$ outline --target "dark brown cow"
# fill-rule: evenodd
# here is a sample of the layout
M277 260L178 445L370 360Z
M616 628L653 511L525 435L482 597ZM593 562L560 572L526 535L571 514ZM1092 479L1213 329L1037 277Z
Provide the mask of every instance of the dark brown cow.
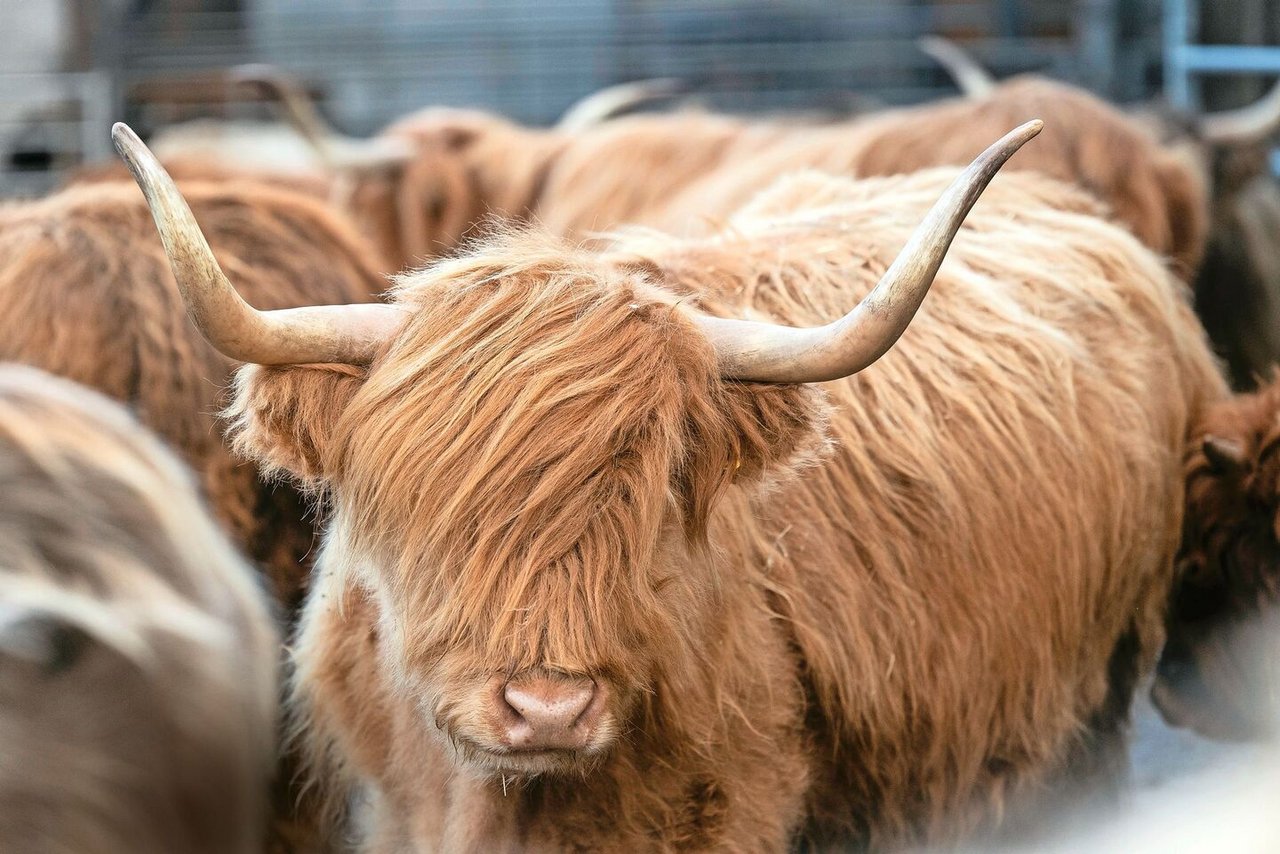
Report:
M1168 644L1163 652L1152 696L1169 721L1188 726L1208 736L1232 740L1273 736L1280 717L1280 633L1280 434L1280 374L1273 374L1272 381L1255 393L1240 395L1213 408L1200 425L1201 441L1187 460L1187 503L1178 579L1171 602Z

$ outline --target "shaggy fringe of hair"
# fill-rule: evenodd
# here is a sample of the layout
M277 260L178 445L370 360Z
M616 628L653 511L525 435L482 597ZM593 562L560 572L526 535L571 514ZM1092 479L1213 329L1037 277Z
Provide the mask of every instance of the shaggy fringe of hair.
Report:
M263 459L289 459L299 431L261 426L251 413L276 410L275 396L317 395L341 414L301 430L335 497L335 515L300 639L299 701L321 753L331 749L381 789L391 815L422 817L449 807L443 847L498 844L503 828L556 845L788 846L801 833L815 844L952 842L1060 775L1099 713L1115 704L1107 674L1117 650L1133 645L1134 666L1149 665L1162 639L1162 612L1181 521L1180 463L1190 424L1226 391L1181 287L1134 238L1089 214L1089 202L1054 180L1027 172L999 176L972 212L922 309L897 346L867 372L824 386L836 452L826 463L765 497L758 488L822 453L827 406L816 388L722 383L711 351L677 304L807 326L831 320L869 290L956 170L858 182L829 178L820 209L797 203L823 179L805 175L763 197L711 238L681 241L644 232L620 236L600 257L573 251L535 234L509 235L401 280L394 299L415 314L360 384L332 372L303 382L304 368L253 372L236 403L241 445ZM539 780L509 799L491 782L458 775L422 720L477 678L530 667L602 674L622 685L630 730L586 787ZM343 616L338 601L367 589L364 616ZM279 403L301 413L319 404Z
M265 829L267 781L274 760L277 638L257 581L210 522L186 470L118 406L93 393L35 370L11 366L0 369L0 478L6 498L0 512L0 551L5 557L0 589L6 608L45 613L76 626L101 645L114 650L142 673L145 696L129 698L129 718L109 743L95 743L92 735L39 719L43 688L10 700L0 732L8 760L0 784L9 813L0 822L11 845L21 840L63 850L142 851L259 851ZM101 715L125 706L90 693L104 688L75 670L55 677L64 691L80 686L79 703L101 703ZM146 728L147 754L122 756L120 746L138 726ZM112 689L129 693L135 683L125 680Z

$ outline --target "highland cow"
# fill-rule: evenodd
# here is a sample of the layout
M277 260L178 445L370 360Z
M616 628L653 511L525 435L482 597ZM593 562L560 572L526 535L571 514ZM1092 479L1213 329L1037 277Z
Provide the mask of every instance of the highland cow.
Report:
M241 451L331 497L332 515L297 641L296 710L319 777L350 810L361 850L784 850L791 845L884 847L959 839L1098 766L1120 746L1134 678L1156 655L1180 519L1180 464L1191 423L1226 392L1200 328L1162 263L1124 231L1075 209L1095 204L1078 191L1035 173L1004 174L960 230L966 212L1000 164L1039 128L1034 122L1007 136L947 187L953 169L863 182L804 175L704 239L633 233L594 253L533 232L500 236L462 256L402 277L392 304L258 313L239 301L173 184L129 129L117 126L115 142L146 192L195 321L223 351L246 362L230 412Z
M0 615L0 755L0 835L7 851L124 854L252 854L263 851L268 779L273 764L278 640L258 581L216 528L196 494L189 472L119 405L83 388L27 367L0 367Z
M696 112L638 116L572 130L527 128L487 112L431 107L397 120L372 139L356 140L333 133L295 84L273 72L255 78L274 89L296 124L337 176L334 200L349 212L396 270L448 253L498 222L536 219L550 232L573 239L626 224L650 225L677 232L712 229L780 175L806 168L854 176L900 174L940 165L962 166L983 149L984 143L1026 115L1051 112L1061 117L1042 145L1014 160L1010 168L1035 170L1087 188L1110 206L1113 215L1153 250L1173 258L1183 278L1195 271L1204 250L1206 203L1201 177L1180 151L1164 148L1124 115L1080 89L1033 79L1001 87L982 103L961 99L836 122L756 121Z
M206 343L188 321L142 196L132 184L105 183L70 188L43 200L0 207L0 359L30 364L85 384L129 405L141 420L172 444L195 470L217 517L249 556L267 571L276 595L291 611L304 586L314 534L301 496L289 487L264 485L252 466L232 459L214 421L235 364ZM318 200L251 181L222 184L190 183L187 190L224 262L235 268L245 296L259 306L278 308L321 302L343 303L367 301L386 284L377 272L380 264L350 227Z
M1157 706L1170 722L1188 726L1207 736L1232 740L1276 736L1275 725L1280 718L1280 660L1276 642L1280 619L1280 454L1280 374L1274 374L1270 383L1255 393L1243 394L1212 407L1198 427L1202 439L1187 458L1184 536L1168 618L1168 643L1162 655L1152 695Z

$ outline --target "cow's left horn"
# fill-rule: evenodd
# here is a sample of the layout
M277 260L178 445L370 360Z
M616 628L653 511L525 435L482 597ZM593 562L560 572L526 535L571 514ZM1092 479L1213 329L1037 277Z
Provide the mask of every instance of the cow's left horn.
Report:
M749 381L785 383L821 382L849 376L868 366L890 349L907 327L927 293L951 243L972 206L1005 162L1026 142L1038 134L1044 123L1035 119L1010 132L976 158L947 189L926 216L874 289L845 316L823 327L797 328L752 321L699 316L695 319L716 349L722 377Z
M1270 91L1256 102L1240 109L1207 114L1199 119L1199 128L1202 138L1208 142L1217 144L1248 143L1264 139L1280 128L1280 80Z
M373 359L382 344L401 327L405 312L386 304L360 304L336 306L315 306L260 312L244 302L222 271L184 198L157 159L128 126L118 122L112 129L113 143L145 195L190 318L208 341L224 355L240 361L268 365L319 363L365 364Z
M956 84L963 95L971 99L986 98L998 84L996 78L971 55L949 39L937 36L925 36L917 40L917 46L925 54L940 64Z
M688 91L688 86L683 81L672 78L660 78L619 84L599 90L584 97L567 108L555 126L557 130L568 132L578 132L604 122L630 109L647 102L680 95Z
M233 68L229 77L238 84L258 86L279 102L289 123L313 149L325 168L331 171L341 170L370 171L401 166L413 157L414 148L407 140L391 137L376 137L369 139L357 139L340 134L325 120L299 80L275 66L263 64L245 64Z

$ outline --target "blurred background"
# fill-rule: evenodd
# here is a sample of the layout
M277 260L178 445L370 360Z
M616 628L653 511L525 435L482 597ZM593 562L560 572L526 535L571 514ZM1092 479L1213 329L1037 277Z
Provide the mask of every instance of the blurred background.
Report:
M530 124L549 124L576 98L612 83L651 77L679 77L695 86L703 105L743 113L785 109L843 111L928 100L955 91L947 76L913 44L920 34L941 34L958 41L1000 77L1031 70L1085 86L1116 102L1134 102L1162 96L1183 109L1238 107L1261 96L1280 68L1280 0L711 0L56 0L0 0L0 196L45 192L66 169L110 156L106 128L123 118L143 132L193 118L275 119L274 107L225 82L224 69L245 62L269 62L299 74L336 127L366 135L397 116L431 103L488 108Z

